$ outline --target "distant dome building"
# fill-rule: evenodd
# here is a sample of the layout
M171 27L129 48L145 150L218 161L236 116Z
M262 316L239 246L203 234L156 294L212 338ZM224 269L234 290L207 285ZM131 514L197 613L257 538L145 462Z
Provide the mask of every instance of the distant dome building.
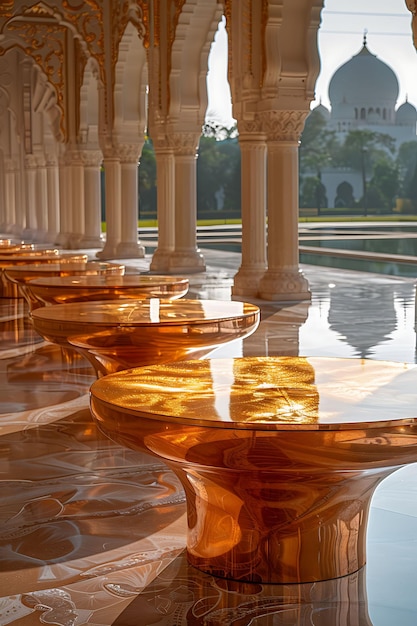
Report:
M406 100L396 111L396 106L399 93L399 84L395 72L386 64L369 51L367 43L365 36L361 51L337 69L330 81L328 91L331 108L330 111L320 103L313 111L322 114L329 128L341 135L352 130L365 129L387 134L396 140L397 147L406 141L416 140L417 109Z
M406 100L396 111L396 124L400 126L407 126L416 127L417 119L417 109Z
M387 134L395 140L397 150L402 143L416 140L417 109L407 100L396 109L399 92L399 84L395 71L368 50L366 36L364 36L363 45L360 51L337 69L330 81L328 91L331 108L327 109L322 103L312 109L312 114L322 116L328 129L335 131L339 139L352 130L369 130L376 133ZM343 172L330 168L322 170L322 182L326 189L329 207L337 206L338 188L342 181L347 181L352 188L354 197L358 198L362 195L363 185L362 175L357 172Z

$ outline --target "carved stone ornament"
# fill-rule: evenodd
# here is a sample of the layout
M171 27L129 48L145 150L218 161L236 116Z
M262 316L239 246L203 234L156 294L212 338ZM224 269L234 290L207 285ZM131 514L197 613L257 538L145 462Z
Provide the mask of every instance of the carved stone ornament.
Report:
M26 169L36 169L38 166L38 160L36 155L32 154L26 154L24 160Z
M133 143L135 144L117 144L114 150L114 154L118 156L121 163L137 163L141 152L142 144Z
M267 133L268 140L277 141L289 141L298 142L304 127L305 120L310 111L306 111L279 110L277 111L268 111L263 113L262 116L263 130Z
M240 119L237 124L240 137L246 134L250 135L255 134L259 134L262 130L262 121L259 115L257 114L251 119Z
M9 174L18 172L19 170L18 164L16 160L12 159L4 159L4 166L5 172Z
M196 156L199 139L199 133L186 132L182 133L178 132L176 133L172 133L168 138L170 146L173 148L175 154L181 156Z
M103 159L102 151L98 150L81 150L80 155L82 163L85 167L100 167Z
M264 296L268 294L292 294L309 293L309 288L308 281L300 270L288 271L272 270L268 270L262 279L260 285L260 293Z
M413 37L413 43L415 48L417 49L417 0L406 0L406 5L409 11L411 12L412 16L412 22L411 22Z

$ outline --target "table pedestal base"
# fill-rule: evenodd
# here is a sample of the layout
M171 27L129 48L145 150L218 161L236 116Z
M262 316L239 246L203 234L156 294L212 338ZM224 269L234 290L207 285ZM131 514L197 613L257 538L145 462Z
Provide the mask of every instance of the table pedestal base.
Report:
M189 562L199 569L212 575L240 581L270 583L302 583L332 579L350 574L360 569L366 562L366 535L369 505L375 488L392 470L340 472L280 472L279 476L271 472L255 472L218 470L189 465L185 469L176 463L168 462L180 479L186 492L188 512L188 527L187 548Z

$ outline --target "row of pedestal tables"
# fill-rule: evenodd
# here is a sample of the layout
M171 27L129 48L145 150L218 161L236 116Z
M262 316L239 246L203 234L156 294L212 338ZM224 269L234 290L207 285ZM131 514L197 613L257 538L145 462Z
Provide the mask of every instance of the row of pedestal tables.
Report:
M66 258L58 252L46 251L43 263L41 250L0 250L2 285L13 284L27 301L31 323L39 336L69 352L74 349L91 363L98 379L90 387L91 414L103 433L126 448L150 454L162 460L178 476L187 500L187 554L189 563L204 572L221 579L249 585L313 583L348 576L361 570L366 560L366 528L371 497L378 483L400 466L416 461L417 430L415 392L416 370L414 365L343 359L267 356L231 358L207 358L214 348L238 338L243 339L256 331L260 321L260 309L254 304L234 301L192 300L185 298L188 282L185 278L125 274L123 266Z

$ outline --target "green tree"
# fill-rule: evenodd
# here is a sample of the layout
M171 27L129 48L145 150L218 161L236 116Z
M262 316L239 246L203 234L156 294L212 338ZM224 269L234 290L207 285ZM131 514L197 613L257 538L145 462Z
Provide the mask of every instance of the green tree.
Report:
M417 159L417 141L413 140L413 141L403 143L399 148L396 161L398 167L400 183L400 188L399 193L401 197L413 199L413 195L417 201L417 197L413 191L413 181L416 175Z
M389 135L366 130L353 130L348 133L343 143L337 153L333 154L333 162L335 166L344 167L349 167L358 171L362 171L364 165L370 170L366 172L368 177L372 174L374 163L388 155L394 156L395 150L395 140Z
M199 216L209 213L223 211L223 215L233 212L236 217L240 216L240 150L237 138L232 136L236 133L232 129L228 129L228 137L224 139L218 139L225 134L222 127L217 127L206 124L203 134L200 139L197 166L197 203Z
M399 188L399 177L397 165L387 158L382 158L376 162L374 166L372 179L370 180L368 193L374 193L379 195L379 204L369 204L369 206L378 206L387 210L392 210L395 203L395 196L397 195Z
M300 191L300 207L307 208L316 207L320 213L320 208L326 207L328 203L327 197L325 192L325 188L320 179L316 176L308 176L303 179Z
M338 153L339 144L335 131L329 131L326 127L326 121L323 116L319 111L313 110L306 119L305 125L300 139L299 154L299 164L300 174L305 175L314 173L320 178L323 167L330 164L333 159L333 155Z
M413 212L417 212L417 163L414 169L413 175L410 179L407 185L405 194L411 201Z
M139 179L139 216L143 218L145 217L152 218L156 218L156 160L152 142L148 137L143 146L138 173Z

